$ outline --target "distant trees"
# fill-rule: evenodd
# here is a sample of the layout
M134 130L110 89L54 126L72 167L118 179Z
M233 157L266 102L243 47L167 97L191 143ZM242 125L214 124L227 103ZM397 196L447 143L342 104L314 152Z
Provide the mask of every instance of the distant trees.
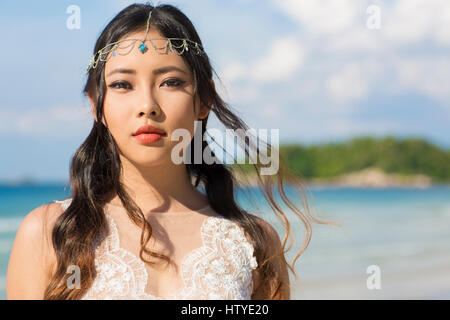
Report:
M298 144L290 144L280 145L280 154L292 170L300 174L305 178L326 178L360 170L370 167L376 167L388 173L394 173L407 175L420 174L429 175L435 182L443 182L450 181L450 150L444 150L422 139L415 138L403 139L397 139L391 136L379 139L368 137L358 137L342 143L329 143L317 145L305 146ZM253 167L247 164L242 168L246 171L253 171Z

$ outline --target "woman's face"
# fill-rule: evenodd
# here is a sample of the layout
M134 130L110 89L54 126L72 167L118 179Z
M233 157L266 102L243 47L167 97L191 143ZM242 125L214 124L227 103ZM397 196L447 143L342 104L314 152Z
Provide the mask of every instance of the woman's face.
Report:
M109 58L105 66L105 74L106 92L104 102L104 116L103 123L108 127L120 150L120 154L136 164L143 166L159 165L171 160L171 150L180 141L171 141L171 136L175 129L183 128L189 131L191 138L194 133L194 121L206 117L209 111L205 105L201 105L197 93L195 97L195 109L194 105L194 78L187 63L177 53L168 51L167 54L158 54L147 40L146 45L149 49L143 54L138 48L141 43L136 41L132 50L126 55L117 54ZM166 135L159 140L150 144L138 141L133 135L140 127L147 124L152 125L165 131ZM141 39L145 36L145 32L138 32L126 36L122 39L132 38ZM148 33L147 38L160 38L164 37L157 31L153 30ZM167 69L161 71L162 67ZM95 117L95 108L93 112Z

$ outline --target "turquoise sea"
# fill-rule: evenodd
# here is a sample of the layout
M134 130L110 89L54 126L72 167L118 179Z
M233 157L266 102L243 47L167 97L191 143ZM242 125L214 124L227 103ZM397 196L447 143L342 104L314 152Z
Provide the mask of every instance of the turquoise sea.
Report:
M323 219L339 223L341 227L318 225L314 225L311 243L306 251L297 261L295 265L298 281L291 276L292 292L292 299L450 299L450 186L433 186L425 189L395 188L378 189L322 187L310 185L314 201L309 197L309 204L313 213ZM9 256L17 229L25 215L33 209L47 202L70 196L70 189L63 185L35 185L33 186L0 186L0 299L6 299L6 277ZM283 240L284 233L280 223L263 198L255 189L250 188L238 191L237 200L246 210L257 213L274 225ZM300 221L287 210L287 214L292 222L292 230L296 241L293 248L287 256L289 263L301 246L305 232ZM375 274L368 272L369 266L376 266L378 271L376 275L379 287L368 289L367 279ZM286 188L288 196L299 204L300 194L291 189Z

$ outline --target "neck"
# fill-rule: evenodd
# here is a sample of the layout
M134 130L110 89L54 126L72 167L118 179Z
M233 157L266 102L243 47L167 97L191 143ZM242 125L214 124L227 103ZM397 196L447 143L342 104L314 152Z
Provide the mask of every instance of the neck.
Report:
M187 210L197 210L205 207L208 203L207 197L192 185L191 179L187 172L185 163L177 165L170 161L166 162L162 165L149 166L143 167L130 162L126 158L121 159L123 168L121 177L121 181L129 195L133 200L144 212L148 211L167 212L183 212ZM121 206L121 202L116 194L110 203L117 206Z

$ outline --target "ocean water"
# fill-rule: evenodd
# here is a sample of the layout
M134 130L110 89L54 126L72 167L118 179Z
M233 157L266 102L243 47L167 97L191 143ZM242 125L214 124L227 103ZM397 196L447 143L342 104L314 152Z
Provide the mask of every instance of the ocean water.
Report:
M337 223L341 226L314 224L310 243L307 249L295 263L296 278L291 275L291 299L450 299L450 186L434 186L424 189L394 188L378 189L322 187L310 185L312 196L307 194L308 205L313 215L321 219ZM70 189L62 185L39 185L35 186L0 187L0 299L6 299L6 279L8 262L16 231L25 215L35 208L45 203L70 196ZM238 192L236 196L238 203L245 209L261 216L273 225L283 241L285 233L281 223L256 188L249 188ZM293 247L286 255L290 263L302 246L306 232L301 222L287 207L282 205L291 223L291 232L294 237ZM295 204L301 205L301 194L287 186L285 191ZM369 271L374 267L378 272ZM278 193L275 197L280 200Z

